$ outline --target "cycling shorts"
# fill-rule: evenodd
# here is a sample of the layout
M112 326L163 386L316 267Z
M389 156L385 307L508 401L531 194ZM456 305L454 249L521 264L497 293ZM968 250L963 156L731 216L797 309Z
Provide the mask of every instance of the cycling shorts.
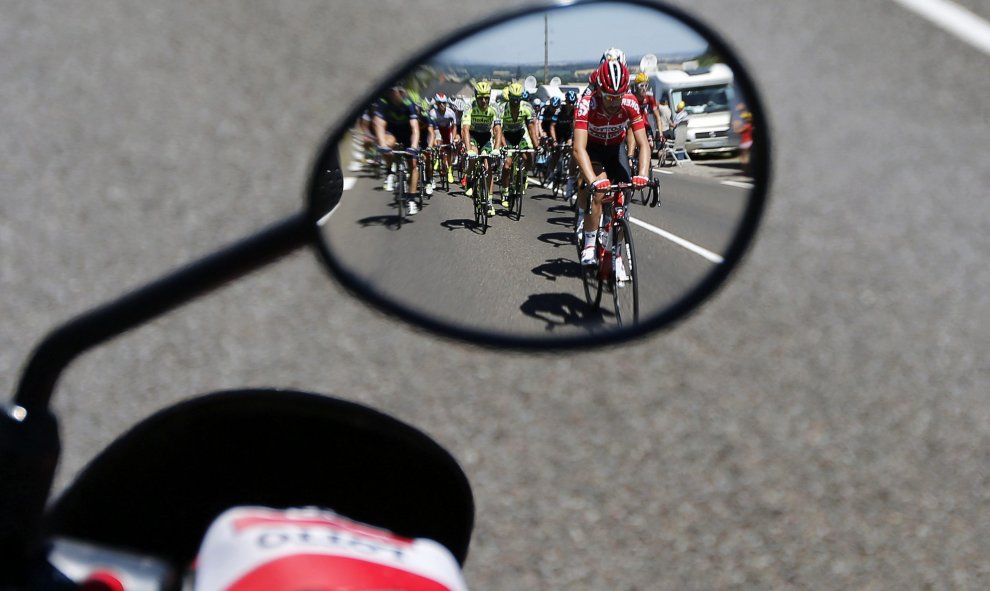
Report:
M528 132L525 130L520 130L518 131L514 131L504 132L503 135L508 146L521 149L532 149L532 144L529 138Z
M416 146L411 146L411 131L407 128L403 130L397 129L386 129L386 133L391 135L396 138L396 143L408 148L415 148Z
M631 173L628 167L628 155L625 142L613 145L590 143L586 147L592 164L597 163L602 165L609 180L614 183L631 183Z
M480 153L485 154L489 154L493 151L492 136L491 132L487 134L473 133L471 135L470 145L467 151L469 155L478 155L480 145Z
M441 139L441 143L450 144L453 134L453 127L448 127L444 128L442 127L438 127L437 130L439 133Z
M568 141L573 137L573 125L562 125L558 124L556 128L556 133L557 141L561 143Z

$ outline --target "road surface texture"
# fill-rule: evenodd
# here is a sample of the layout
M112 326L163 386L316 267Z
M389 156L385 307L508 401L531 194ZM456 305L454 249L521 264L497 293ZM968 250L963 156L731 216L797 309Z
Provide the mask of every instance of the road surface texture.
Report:
M197 394L242 386L274 386L323 392L375 406L425 430L456 455L474 485L478 516L465 578L474 589L985 589L990 587L990 265L990 166L990 56L894 1L856 2L675 0L721 32L755 77L767 108L775 159L770 205L755 244L729 284L695 314L671 329L633 344L585 353L523 354L485 350L422 333L366 307L329 280L311 252L301 252L80 358L63 377L53 404L61 419L64 452L55 487L58 492L104 446L146 414ZM99 3L5 2L0 13L0 386L11 393L24 360L40 337L57 323L298 209L314 151L329 129L393 66L438 35L491 14L493 5L437 0L371 3L107 0ZM990 19L987 2L967 1L969 9ZM598 55L607 45L589 40L589 54Z

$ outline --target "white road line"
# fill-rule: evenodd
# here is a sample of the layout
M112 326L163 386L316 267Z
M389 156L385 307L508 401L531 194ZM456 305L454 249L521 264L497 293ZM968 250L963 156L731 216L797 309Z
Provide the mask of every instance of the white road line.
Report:
M746 189L752 189L754 185L746 183L734 181L722 181L721 184L734 187Z
M673 175L674 173L675 172L656 168L651 169L655 172L661 173L662 174Z
M641 227L671 241L680 246L703 257L713 263L720 264L724 262L723 257L662 229L635 218L630 217L629 220L633 223Z
M985 53L990 55L990 23L967 9L949 0L894 0L905 8L911 10L954 35L960 39Z
M357 179L356 177L343 177L343 190L346 191L352 189L356 183ZM318 226L322 226L327 223L334 212L336 208L336 205L333 209L320 219L317 223Z

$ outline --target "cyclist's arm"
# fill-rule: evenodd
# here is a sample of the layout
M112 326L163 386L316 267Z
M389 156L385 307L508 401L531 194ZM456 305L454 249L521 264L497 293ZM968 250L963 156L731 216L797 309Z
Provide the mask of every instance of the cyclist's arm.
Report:
M597 178L589 155L587 151L588 133L586 129L575 129L573 133L572 153L577 164L582 174L589 183L594 182Z
M555 144L558 142L556 132L556 121L552 121L550 127L550 136Z
M645 127L640 127L634 130L633 134L638 147L639 159L639 168L638 175L649 178L650 168L651 162L649 141L646 134Z
M386 123L384 118L376 115L373 120L374 135L379 146L386 146L385 133Z
M411 135L411 145L406 148L418 148L419 144L420 134L420 128L419 123L417 119L410 119Z

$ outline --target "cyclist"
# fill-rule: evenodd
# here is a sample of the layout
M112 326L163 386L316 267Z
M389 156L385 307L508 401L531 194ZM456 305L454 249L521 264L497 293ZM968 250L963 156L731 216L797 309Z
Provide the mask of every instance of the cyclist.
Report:
M392 171L394 156L391 151L397 145L403 145L415 154L420 139L420 129L417 110L415 104L405 96L405 90L400 86L393 86L375 105L373 124L378 147L383 151L383 158L388 174L385 183L385 191L390 192L394 190L395 175ZM408 210L410 215L418 213L418 208L411 196L416 193L418 184L418 170L416 157L411 157Z
M475 84L475 99L473 105L463 113L461 124L461 134L469 155L490 154L494 147L493 140L498 137L501 129L496 109L489 104L492 90L491 83L483 79ZM491 200L493 176L489 179L488 204L488 216L494 216L495 212ZM472 170L467 170L465 176L462 180L462 186L467 186L467 180ZM471 196L472 188L467 188L466 195Z
M545 136L552 137L551 128L553 122L562 104L561 97L555 96L549 99L543 106L536 111L538 120L540 124L541 137Z
M436 130L432 123L431 117L432 107L430 100L424 97L416 101L418 118L419 121L421 142L424 149L420 155L424 162L424 170L426 174L426 178L424 181L424 190L427 195L432 195L435 189L435 184L433 176L434 171L432 157L432 153L427 149L435 143ZM414 146L418 149L421 146Z
M635 87L635 96L638 102L641 113L643 115L646 128L647 137L650 142L650 151L651 155L655 146L655 138L654 136L655 128L648 117L653 116L653 122L660 122L660 113L658 104L650 87L647 74L643 72L639 72L634 79ZM634 145L634 136L631 134L627 134L627 150L630 155L633 153Z
M555 144L569 147L572 139L575 110L577 99L577 92L569 89L565 95L564 101L553 116L551 121L549 133ZM565 197L569 199L574 196L574 177L576 170L576 162L572 157L570 164L565 191ZM550 164L550 170L555 170L561 151L554 151L554 157Z
M595 240L601 217L602 191L610 187L612 180L619 182L631 182L638 187L646 186L650 160L644 122L635 97L628 93L629 75L627 67L618 60L604 60L596 71L596 89L593 95L583 96L577 106L574 124L573 155L584 179L591 187L593 194L589 215L585 215L589 204L588 187L584 186L578 191L579 223L578 232L583 231L582 265L595 265ZM640 155L639 169L631 180L625 145L627 127L632 129Z
M532 138L535 133L535 117L529 103L524 101L525 90L521 83L516 82L509 86L507 106L501 115L500 124L505 148L529 149L533 148ZM502 194L501 204L504 208L509 206L508 195L509 179L513 158L508 156L505 161L502 172L501 194ZM523 171L524 181L523 194L528 187L528 179L525 172L532 164L530 154L524 156Z
M447 183L454 183L451 161L451 151L449 147L458 139L457 126L457 116L452 108L450 108L448 99L444 93L437 93L434 98L436 105L430 113L431 125L435 132L433 145L439 146L444 145L448 146L443 152L442 157L447 169Z

